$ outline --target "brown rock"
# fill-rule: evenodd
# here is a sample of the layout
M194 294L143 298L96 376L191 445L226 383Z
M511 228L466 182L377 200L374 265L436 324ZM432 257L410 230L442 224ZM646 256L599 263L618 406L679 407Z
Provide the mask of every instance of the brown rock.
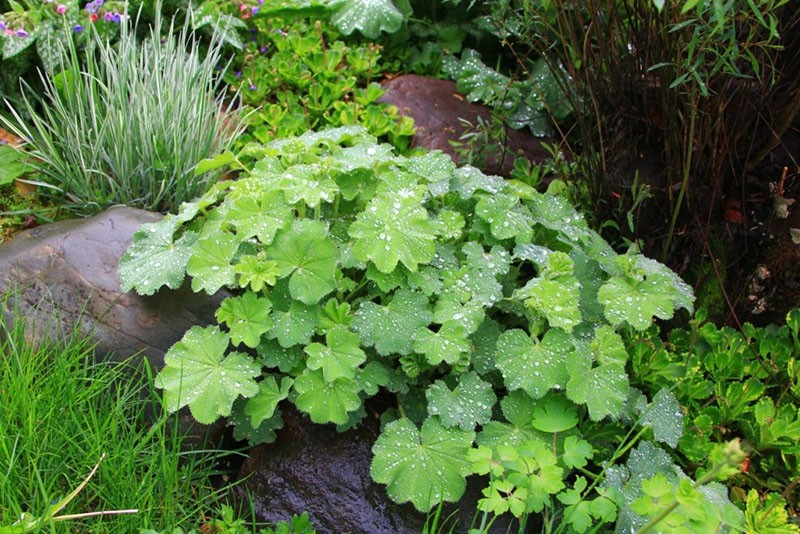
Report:
M465 97L457 92L455 82L410 74L399 76L383 82L385 93L378 101L396 106L401 114L409 116L414 119L417 131L413 141L414 146L441 150L451 156L457 164L462 165L470 162L460 160L451 141L458 141L461 136L470 131L470 127L464 121L476 127L480 119L487 122L491 121L491 110L485 106L468 102ZM497 147L477 147L485 156L480 164L472 163L486 174L508 176L512 170L514 158L521 155L537 163L549 157L549 153L542 147L542 143L553 143L552 139L534 137L525 132L505 127L504 134L505 139Z

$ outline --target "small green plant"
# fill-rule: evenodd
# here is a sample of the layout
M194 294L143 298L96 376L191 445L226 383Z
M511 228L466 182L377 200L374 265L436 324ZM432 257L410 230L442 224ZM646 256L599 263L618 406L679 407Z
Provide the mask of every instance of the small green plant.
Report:
M215 40L205 52L185 27L174 36L172 26L162 40L162 20L158 17L148 37L141 43L127 23L122 24L119 42L113 46L93 30L85 50L80 51L71 40L58 47L58 75L42 78L45 96L40 99L31 86L25 86L23 109L11 108L17 123L0 118L5 126L27 141L28 162L39 172L40 191L64 202L66 206L84 212L93 212L118 203L160 211L174 210L182 202L201 194L218 177L213 174L195 175L194 168L199 161L229 147L240 128L233 114L225 111L215 69L220 61L220 42Z
M520 497L521 504L486 504L487 515L512 511L522 519L535 513L549 520L600 499L589 522L613 522L613 511L639 496L639 488L628 488L625 498L603 489L605 465L617 465L634 446L669 457L659 444L675 448L684 428L676 400L666 389L649 397L630 389L624 334L649 329L654 317L670 318L678 308L692 309L692 292L670 269L639 254L617 255L564 200L486 175L471 167L457 169L446 155L438 152L412 157L400 156L358 127L345 127L272 142L239 181L223 183L160 222L142 226L119 266L123 288L150 295L162 286L179 287L188 273L194 290L212 294L224 287L235 292L217 310L218 325L191 328L168 352L157 382L171 411L187 405L198 422L209 422L228 416L236 436L255 443L274 440L282 424L281 403L290 402L317 423L331 423L346 431L366 416L366 404L381 390L396 394L397 406L382 413L383 428L374 445L371 474L396 502L411 502L420 512L461 497L469 474L502 471L485 496ZM651 473L675 472L671 460ZM585 532L577 519L569 524Z
M331 26L318 20L311 22L302 17L292 18L269 17L269 9L250 20L255 36L236 57L225 77L226 81L238 90L243 102L256 108L247 121L249 135L241 139L240 144L252 138L262 143L278 138L299 135L309 130L359 124L367 128L371 134L390 142L401 150L407 150L414 132L412 119L399 115L396 108L376 102L384 91L374 80L378 77L381 48L375 44L345 44Z
M172 417L163 413L158 393L152 387L152 376L131 364L114 364L95 361L91 342L76 331L60 333L59 340L42 339L35 344L29 340L30 329L21 313L15 313L13 321L6 316L0 319L0 460L0 532L11 533L48 530L55 521L72 531L85 527L93 531L130 533L142 526L174 527L192 521L215 503L218 492L209 482L218 454L213 451L181 452L184 436L179 433ZM75 489L75 482L82 479L99 457L104 462ZM14 294L7 294L2 298L3 309L13 309ZM131 515L113 515L132 508L139 511ZM68 515L56 515L69 504Z
M731 479L731 485L754 489L760 494L782 494L792 507L797 507L796 487L800 471L800 450L797 446L800 435L800 328L800 311L794 310L787 315L785 325L759 328L747 323L739 330L729 327L719 327L705 321L706 313L701 309L687 328L677 328L671 331L666 342L659 341L656 330L634 341L631 347L633 375L637 384L645 391L655 391L668 386L673 392L687 415L688 428L677 447L687 470L697 470L716 443L735 437L742 439L752 451L747 469Z

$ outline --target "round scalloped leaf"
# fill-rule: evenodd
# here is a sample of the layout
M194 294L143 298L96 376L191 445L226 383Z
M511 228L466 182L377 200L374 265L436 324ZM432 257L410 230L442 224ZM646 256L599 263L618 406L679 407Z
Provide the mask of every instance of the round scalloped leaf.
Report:
M349 227L349 235L354 239L353 252L360 261L372 261L381 272L388 273L394 270L399 261L412 272L417 270L419 264L427 263L434 258L436 233L429 219L427 210L422 206L423 191L405 188L397 191L385 192L374 197L363 212L359 213L355 222Z
M331 23L341 32L345 35L349 35L357 30L368 38L377 39L383 31L391 34L399 30L402 25L404 19L403 15L390 0L339 0L330 5L335 9L331 17Z
M236 352L224 356L229 344L229 336L215 326L203 328L195 325L185 334L181 340L171 347L165 356L165 366L158 375L155 383L157 387L163 389L168 411L173 412L184 406L188 405L195 419L202 424L212 424L218 417L230 415L233 403L238 396L251 397L258 393L258 385L253 378L261 374L261 368L248 355Z
M512 329L503 333L497 341L496 365L503 375L506 385L510 390L521 389L535 399L543 397L551 389L560 389L566 386L568 378L566 358L574 349L571 336L561 329L550 329L538 343L522 330Z
M455 502L463 495L466 485L465 477L470 473L471 464L466 457L475 436L474 432L451 428L444 428L436 417L429 417L422 425L421 432L410 419L402 418L388 424L372 448L374 455L370 471L374 481L387 485L387 493L397 503L411 502L417 510L425 513L441 502Z
M460 376L458 384L454 390L450 390L443 380L438 380L426 390L426 397L428 401L428 412L432 415L438 415L443 426L450 428L457 426L464 430L473 430L478 425L486 424L491 419L492 409L497 400L490 384L481 380L476 373L473 371Z
M346 424L349 418L348 413L357 410L362 403L361 399L358 394L358 383L354 380L342 378L338 379L333 382L326 382L321 370L312 371L306 370L296 378L294 387L299 394L294 402L298 409L309 414L314 423L333 423L341 425Z
M192 253L192 248L199 236L194 232L186 232L175 242L174 234L180 223L174 216L169 215L157 223L142 224L133 237L132 243L120 260L119 269L122 292L134 289L141 295L151 295L163 285L173 289L179 288L184 282L187 264Z

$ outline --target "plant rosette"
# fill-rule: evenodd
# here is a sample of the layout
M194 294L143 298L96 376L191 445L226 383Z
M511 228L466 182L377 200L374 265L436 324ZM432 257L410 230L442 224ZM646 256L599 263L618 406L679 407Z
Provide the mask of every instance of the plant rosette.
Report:
M589 488L573 476L597 451L580 430L601 421L635 423L656 441L675 448L683 428L675 397L667 391L648 400L630 387L626 367L628 356L622 332L647 329L655 318L668 319L680 308L691 310L694 298L690 287L664 265L636 253L619 255L563 200L467 167L457 168L443 152L405 158L358 127L342 127L245 148L257 163L237 181L220 182L203 196L137 232L119 267L123 289L150 295L162 287L180 288L188 274L193 290L212 294L225 287L233 292L217 309L218 325L191 328L165 355L165 366L156 379L171 411L187 406L201 424L228 417L238 436L254 443L273 441L281 424L281 404L291 403L317 423L331 423L346 431L367 415L363 403L383 390L397 395L397 407L382 414L383 429L375 444L371 473L396 502L410 502L420 511L462 497L467 475L492 474L482 510L520 515L552 508L558 494L577 521L613 521L615 506L593 479Z

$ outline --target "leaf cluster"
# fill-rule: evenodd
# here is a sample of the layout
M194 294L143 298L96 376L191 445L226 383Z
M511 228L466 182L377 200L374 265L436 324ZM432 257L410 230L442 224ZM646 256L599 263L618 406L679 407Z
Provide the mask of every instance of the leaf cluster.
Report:
M733 484L754 488L762 493L771 492L783 493L796 479L800 465L800 450L797 445L800 435L800 369L797 356L800 352L800 313L797 309L787 313L785 324L756 327L746 322L741 329L719 327L705 321L706 313L701 309L688 327L673 329L666 342L660 341L656 330L649 330L631 344L632 373L638 386L646 392L669 386L687 415L688 429L677 445L687 468L694 469L706 459L716 443L738 436L752 448L751 461L747 470L733 479ZM797 500L790 497L790 504L795 505Z
M629 356L621 333L648 328L654 318L670 319L678 308L692 309L692 290L665 266L638 254L617 255L565 201L466 167L458 168L441 152L405 158L358 127L343 127L272 142L250 152L257 163L237 181L224 182L159 222L141 226L119 267L123 288L150 295L163 286L179 287L188 273L194 291L232 290L217 312L218 325L192 328L168 353L156 384L164 390L170 411L187 405L200 423L228 416L239 434L255 442L273 439L281 423L280 405L290 402L317 423L335 423L342 431L355 425L366 415L365 401L383 391L395 393L398 406L383 414L384 428L375 444L371 474L397 502L412 502L420 511L461 497L469 474L486 472L486 463L500 465L487 494L486 511L504 512L497 495L513 495L522 501L506 509L525 514L556 506L553 499L595 453L584 432L603 424L639 427L667 445L677 441L682 427L671 396L635 397L626 369ZM604 504L595 504L591 516L608 522L613 516ZM575 491L558 498L573 507L583 502Z
M250 22L251 37L233 59L233 67L226 72L225 81L237 90L242 100L254 109L248 118L248 135L239 140L241 144L253 139L263 143L279 138L298 135L310 130L360 124L373 135L391 142L396 147L407 148L414 132L412 119L399 115L396 108L376 101L384 92L376 80L380 75L381 47L373 43L345 43L330 22L311 19L301 11L293 16L275 17L258 16Z

